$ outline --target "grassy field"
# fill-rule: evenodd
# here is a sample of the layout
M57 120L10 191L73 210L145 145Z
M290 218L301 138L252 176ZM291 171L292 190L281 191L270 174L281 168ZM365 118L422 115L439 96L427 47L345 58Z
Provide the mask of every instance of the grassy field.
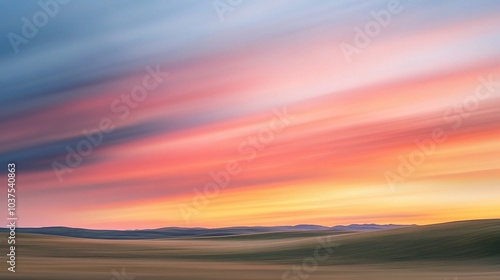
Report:
M370 232L299 232L267 233L222 237L177 239L129 240L102 240L23 234L18 236L16 273L7 272L6 247L2 246L2 267L0 279L115 279L119 280L164 279L253 279L352 279L461 279L481 280L500 279L500 220L481 220ZM6 234L2 233L2 245Z

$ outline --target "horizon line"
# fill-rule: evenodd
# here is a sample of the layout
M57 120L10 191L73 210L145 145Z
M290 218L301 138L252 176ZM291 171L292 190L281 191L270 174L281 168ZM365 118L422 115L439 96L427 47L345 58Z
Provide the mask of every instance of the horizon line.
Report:
M259 227L263 228L282 227L310 226L315 226L329 228L340 226L366 225L389 226L423 226L443 224L460 222L477 221L500 220L500 217L496 218L483 218L475 219L459 220L455 220L443 222L424 224L418 224L414 223L408 224L384 223L385 224L369 223L338 224L330 226L321 225L315 224L304 224L304 223L292 225L276 225L272 226L252 225L241 225L218 227L209 227L195 226L191 227L175 226L169 226L154 228L112 229L100 229L92 228L76 227L57 225L59 226L52 226L30 227L31 226L23 227L16 227L16 229L24 229L29 228L33 229L52 228L69 228L73 229L96 230L111 230L120 231L143 230L153 230L169 228L197 229L223 229L227 228L248 227ZM9 227L2 226L0 229L9 229Z

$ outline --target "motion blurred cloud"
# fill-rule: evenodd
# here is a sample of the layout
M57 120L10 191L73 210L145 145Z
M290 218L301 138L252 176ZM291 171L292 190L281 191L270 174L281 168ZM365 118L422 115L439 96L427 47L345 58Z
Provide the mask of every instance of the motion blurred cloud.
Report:
M244 1L221 21L211 1L170 1L141 3L134 1L70 1L59 6L59 11L26 43L13 48L8 36L12 32L22 37L23 17L31 21L36 13L44 10L37 1L0 1L1 34L5 36L0 45L0 130L0 162L17 161L19 168L19 196L24 206L18 210L25 226L60 225L99 228L148 228L185 224L177 206L192 201L193 189L203 187L214 171L223 169L228 162L242 160L237 145L269 124L273 109L286 107L294 122L275 137L190 223L195 226L228 226L244 222L252 225L370 223L428 223L473 218L498 217L499 148L500 62L499 3L495 1L455 2L401 1L402 10L348 63L339 45L354 41L356 29L374 20L373 14L388 8L388 1ZM483 101L435 150L415 172L391 191L383 174L398 167L400 157L415 150L415 141L429 137L434 129L455 125L459 113L452 111L448 116L453 122L445 122L443 115L476 91L479 76L490 81L491 97ZM65 174L61 183L51 167L54 161L64 164L68 146L74 148L87 137L82 131L95 131L103 119L111 119L114 127L72 173ZM124 104L122 97L143 84L147 65L169 73L136 108L119 110ZM110 107L115 101L118 114Z

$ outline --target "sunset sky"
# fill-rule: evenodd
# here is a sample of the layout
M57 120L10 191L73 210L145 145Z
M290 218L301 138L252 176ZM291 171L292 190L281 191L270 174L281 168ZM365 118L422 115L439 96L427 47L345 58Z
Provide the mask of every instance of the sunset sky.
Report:
M32 22L34 14L43 10L36 1L0 1L0 33L5 35L0 44L0 164L16 161L19 227L64 226L104 229L124 229L169 227L208 227L311 224L330 225L364 223L426 224L458 220L500 217L500 1L399 1L396 13L387 12L390 1L312 1L308 0L244 1L221 12L218 1L111 1L73 1L58 6L59 10L26 42L14 48L7 34L14 33L22 36L23 16ZM90 142L83 131L97 130L103 122L114 128L74 167L56 169L67 165L68 151ZM365 45L356 47L357 30L364 30L382 10L391 17ZM216 187L212 174L227 173L228 164L239 170L225 186ZM148 87L140 101L130 101L131 94ZM359 50L346 56L346 44ZM0 198L5 201L6 189L1 187ZM209 184L213 193L202 194Z

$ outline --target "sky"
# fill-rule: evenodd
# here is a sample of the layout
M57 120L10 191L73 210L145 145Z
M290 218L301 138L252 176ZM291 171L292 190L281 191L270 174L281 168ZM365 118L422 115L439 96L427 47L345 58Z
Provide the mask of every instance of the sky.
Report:
M500 1L326 1L286 0L264 1L98 1L23 1L1 0L0 9L0 107L0 164L17 163L18 224L22 227L63 226L102 229L138 229L176 226L187 227L264 226L306 224L331 225L361 223L429 224L459 220L494 218L500 217L500 28ZM7 208L3 198L0 207Z

